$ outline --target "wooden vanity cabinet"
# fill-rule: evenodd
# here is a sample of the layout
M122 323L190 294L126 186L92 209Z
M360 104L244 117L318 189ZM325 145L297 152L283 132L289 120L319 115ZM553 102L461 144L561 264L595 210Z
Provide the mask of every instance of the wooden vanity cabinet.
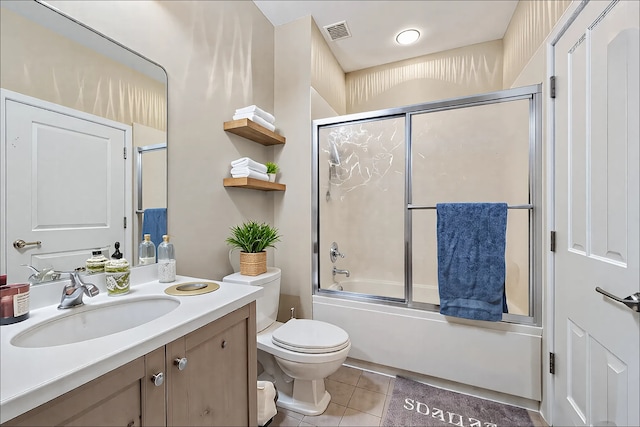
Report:
M257 380L255 302L230 314L171 343L166 346L167 365L167 391L169 405L167 409L167 425L172 426L249 426L257 424ZM184 357L187 361L186 366L180 371L179 366Z
M159 349L146 356L138 358L96 379L30 411L4 423L3 426L99 426L103 425L124 426L140 426L145 418L142 409L152 409L144 401L148 394L146 385L148 381L145 366L147 356L151 360L161 357L164 362L164 349ZM155 420L151 417L149 425Z
M26 413L6 422L1 426L157 426L257 426L257 364L255 302L253 302L150 353L116 369ZM163 374L163 381L157 381L156 375Z

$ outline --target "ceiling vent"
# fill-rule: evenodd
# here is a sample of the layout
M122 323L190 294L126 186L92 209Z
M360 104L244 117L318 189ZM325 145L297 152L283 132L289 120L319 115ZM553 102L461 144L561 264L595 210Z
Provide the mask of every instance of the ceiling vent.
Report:
M329 25L323 27L327 32L331 40L334 41L346 38L351 37L351 34L347 26L346 21L343 21Z

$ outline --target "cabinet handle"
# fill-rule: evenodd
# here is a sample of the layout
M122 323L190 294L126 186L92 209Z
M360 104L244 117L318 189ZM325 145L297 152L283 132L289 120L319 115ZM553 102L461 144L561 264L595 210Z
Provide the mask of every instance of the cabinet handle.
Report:
M178 368L181 371L185 369L187 365L187 358L183 357L184 358L178 358L174 359L174 366L175 364Z
M156 386L160 386L163 384L164 380L164 376L163 372L160 372L151 376L151 380L154 384Z
M225 340L223 340L221 344L221 345L222 348L226 348L227 344L227 341Z

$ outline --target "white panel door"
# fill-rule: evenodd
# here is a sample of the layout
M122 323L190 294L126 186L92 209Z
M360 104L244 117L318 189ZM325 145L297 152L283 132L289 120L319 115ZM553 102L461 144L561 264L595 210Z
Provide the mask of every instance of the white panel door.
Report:
M52 267L58 270L68 270L82 266L95 248L113 251L115 241L121 242L123 251L127 240L124 219L131 204L126 202L126 187L127 175L124 149L130 136L130 127L17 94L3 97L4 144L6 191L6 236L3 249L6 255L6 271L10 282L24 281L31 272L20 264L30 264L37 268ZM19 249L13 246L13 241L42 242Z
M555 106L555 209L557 234L555 267L555 343L556 363L553 425L601 425L640 426L640 313L595 291L596 286L622 298L640 292L639 210L639 94L640 12L638 0L624 1L590 1L555 46L555 72L557 84Z

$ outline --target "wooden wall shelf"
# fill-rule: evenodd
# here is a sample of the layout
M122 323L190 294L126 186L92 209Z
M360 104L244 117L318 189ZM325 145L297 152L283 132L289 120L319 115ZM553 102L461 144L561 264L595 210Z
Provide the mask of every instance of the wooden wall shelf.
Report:
M238 135L266 146L274 145L285 144L286 138L250 120L245 118L246 119L242 119L224 122L224 130Z
M278 183L270 182L246 177L244 178L224 178L223 183L224 187L233 187L250 189L266 191L286 191L286 185Z

